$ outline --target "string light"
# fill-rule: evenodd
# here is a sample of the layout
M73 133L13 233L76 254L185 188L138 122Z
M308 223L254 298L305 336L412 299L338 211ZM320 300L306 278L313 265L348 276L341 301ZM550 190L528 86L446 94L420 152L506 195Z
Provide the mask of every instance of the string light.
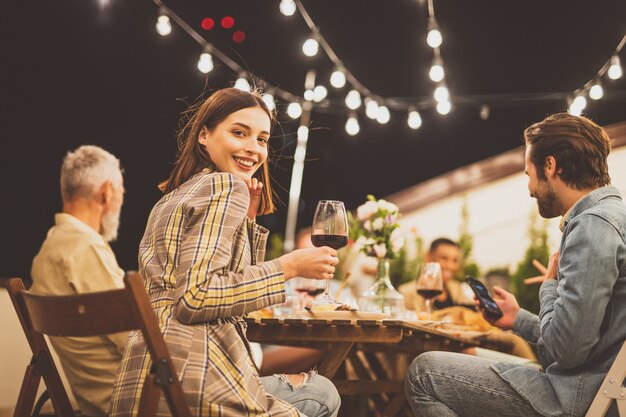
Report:
M382 105L378 108L376 120L381 124L385 124L389 122L390 118L390 112L389 110L386 106Z
M443 41L442 35L440 31L437 23L434 17L430 15L428 25L427 44L432 48L436 48L440 47Z
M479 115L482 120L486 120L489 118L490 114L490 107L487 105L482 105L480 108Z
M289 104L287 108L287 115L293 119L296 119L300 117L302 113L302 107L299 103L295 102Z
M449 91L445 84L440 84L434 91L434 92L433 96L437 102L448 101L449 99Z
M347 120L345 125L345 129L347 133L351 136L354 136L358 134L360 130L360 127L356 115L351 115Z
M587 102L586 98L582 95L577 95L571 103L568 110L571 114L576 115L578 116L582 114L583 110L586 108Z
M280 12L284 15L287 16L291 16L295 13L296 9L296 5L294 1L292 0L281 0L279 7Z
M305 100L310 101L312 101L314 98L314 94L313 90L309 89L306 89L303 95Z
M345 99L346 106L350 109L352 110L356 110L357 109L361 106L362 102L360 93L356 90L353 90L349 91Z
M421 116L418 111L413 110L408 113L407 123L410 128L415 130L420 128L422 124L422 120Z
M336 88L340 88L344 87L346 83L346 79L345 74L341 69L337 69L331 74L330 78L330 82L332 86Z
M617 79L621 78L623 73L622 70L619 57L615 54L611 59L611 63L609 68L608 71L608 77L613 80L617 80Z
M365 103L366 103L365 108L365 113L367 117L373 120L377 118L379 105L378 104L376 100L370 98L366 98Z
M430 79L434 82L439 82L443 80L445 75L442 59L439 55L435 55L435 58L433 59L433 63L429 71L429 75Z
M589 90L589 97L594 100L598 100L602 98L604 94L603 88L602 87L599 81L598 80Z
M442 115L446 115L450 113L452 107L450 102L447 100L443 101L439 101L436 106L436 109L438 113Z
M319 85L314 88L313 93L313 101L318 102L320 102L325 99L328 93L328 91L326 87L322 85Z
M244 91L249 92L251 91L251 87L247 79L243 77L239 77L236 81L234 85L234 88Z
M170 20L168 16L162 12L157 21L156 28L158 34L162 36L166 36L170 34L172 30L172 28Z
M302 4L301 0L281 0L281 12L292 9L291 14L299 11L311 31L311 38L304 44L315 45L312 49L319 51L320 45L335 67L330 79L331 85L335 88L343 88L348 82L353 89L346 97L346 105L352 110L359 109L364 98L366 106L364 110L367 117L379 119L379 102L389 103L394 111L414 111L412 107L423 109L430 108L433 104L431 100L423 97L411 97L374 100L375 95L357 80L345 66L322 35ZM156 27L159 34L165 36L171 33L172 29L171 19L204 48L208 57L202 54L198 62L198 69L204 73L212 71L213 60L217 59L234 72L241 74L272 91L273 95L287 103L303 102L303 99L276 86L269 85L255 75L250 73L211 44L174 12L159 0L153 0L160 8ZM430 46L434 48L433 64L428 75L439 84L434 93L437 111L447 115L452 109L449 92L442 83L445 78L445 73L439 49L443 40L434 16L433 0L428 0ZM615 51L593 78L582 87L574 91L576 96L584 96L575 103L571 99L568 108L573 106L573 111L581 111L581 100L586 100L585 96L596 101L604 96L600 80L605 74L612 79L618 79L623 76L619 55L626 42L625 35ZM487 102L492 101L502 103L508 101L518 103L533 103L554 101L556 97L565 97L563 93L547 95L543 93L534 95L499 94L482 96L480 101ZM305 89L312 91L305 93L308 99L305 103L309 108L326 99L320 88L316 94L314 83ZM234 86L250 92L250 83L246 80L237 80ZM472 96L455 96L455 102L468 103L476 99ZM320 108L336 110L335 100L326 101ZM481 118L488 118L489 107L485 104L479 113ZM385 113L390 110L386 106L381 119L386 120Z
M275 100L274 96L269 93L265 93L262 95L262 99L267 106L270 111L271 112L272 112L276 109Z
M319 48L319 44L317 40L312 38L309 38L303 43L302 48L303 53L307 56L312 57L316 55L317 55Z
M206 74L213 70L214 66L213 60L211 54L207 52L201 54L197 64L199 71Z

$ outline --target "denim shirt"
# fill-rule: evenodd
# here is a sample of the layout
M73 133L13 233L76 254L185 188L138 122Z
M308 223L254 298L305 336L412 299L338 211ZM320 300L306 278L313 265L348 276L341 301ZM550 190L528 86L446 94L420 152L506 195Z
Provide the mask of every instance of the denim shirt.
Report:
M531 343L536 344L539 360L545 372L507 363L493 364L493 369L544 416L584 416L626 338L626 208L617 189L611 186L605 186L591 192L576 203L566 218L561 241L557 275L557 280L547 280L542 284L539 295L541 304L539 317L523 309L518 313L513 330Z

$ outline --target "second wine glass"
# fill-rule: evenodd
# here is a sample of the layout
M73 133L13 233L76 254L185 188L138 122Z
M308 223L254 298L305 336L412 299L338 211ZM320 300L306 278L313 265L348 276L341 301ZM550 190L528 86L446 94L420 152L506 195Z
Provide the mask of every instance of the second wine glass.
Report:
M436 262L429 262L422 265L417 281L417 293L425 299L428 317L429 320L431 318L432 308L431 304L433 299L442 294L443 288L443 282L441 268L440 264Z
M340 201L330 200L322 200L318 202L313 221L311 238L313 245L317 247L328 246L337 250L347 245L348 241L348 220L344 204ZM323 304L332 304L336 301L329 295L329 280L327 280L325 292L320 301Z

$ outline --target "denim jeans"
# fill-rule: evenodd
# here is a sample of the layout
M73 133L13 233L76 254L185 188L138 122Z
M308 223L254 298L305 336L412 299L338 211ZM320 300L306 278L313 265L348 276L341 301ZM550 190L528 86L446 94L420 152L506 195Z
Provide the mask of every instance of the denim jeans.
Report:
M336 388L331 381L313 371L311 371L306 382L300 385L294 386L282 375L277 375L262 377L261 381L266 391L276 397L281 399L297 408L300 413L303 417L336 417L340 408L341 400Z
M406 379L406 395L414 416L425 417L453 417L457 416L478 417L492 416L505 417L533 417L541 415L489 366L495 361L462 354L445 352L428 352L418 356L409 367Z

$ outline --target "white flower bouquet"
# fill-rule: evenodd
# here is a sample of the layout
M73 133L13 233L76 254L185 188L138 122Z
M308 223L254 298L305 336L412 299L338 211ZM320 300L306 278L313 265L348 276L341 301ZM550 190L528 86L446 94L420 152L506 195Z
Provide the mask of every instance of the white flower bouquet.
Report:
M359 248L368 256L372 256L381 259L394 259L399 253L405 242L404 237L397 221L399 216L398 206L383 199L376 200L374 196L368 194L368 201L357 208L356 218L351 217L351 237Z

